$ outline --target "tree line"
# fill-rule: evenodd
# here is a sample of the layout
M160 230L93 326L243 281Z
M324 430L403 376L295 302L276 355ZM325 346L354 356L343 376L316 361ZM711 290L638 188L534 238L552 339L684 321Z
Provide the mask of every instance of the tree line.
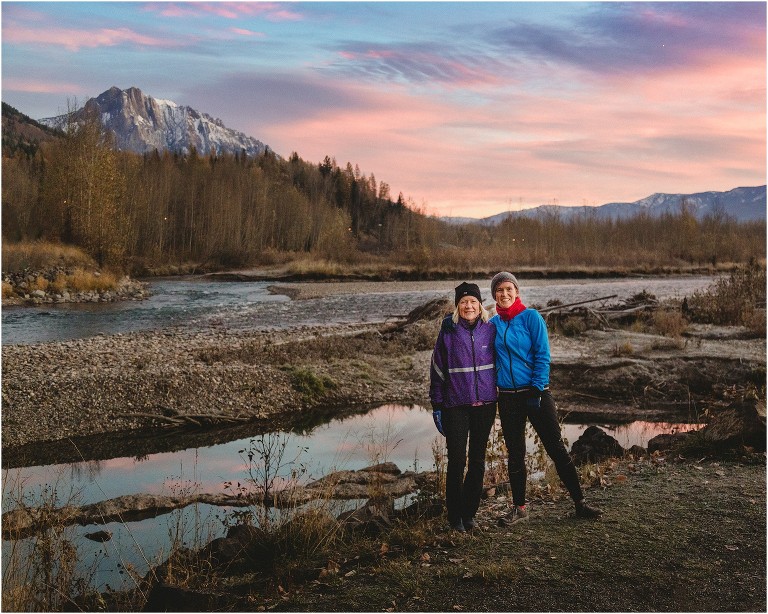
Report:
M348 163L342 169L330 155L318 163L305 162L294 152L285 160L268 151L259 156L156 152L143 155L118 151L96 121L68 127L62 136L33 148L3 148L2 181L2 233L4 241L48 240L81 246L102 265L136 271L171 263L197 262L213 268L258 264L278 254L304 255L350 264L374 261L413 266L419 269L471 270L539 266L654 266L746 261L765 258L765 222L738 223L722 213L698 221L682 201L679 213L658 218L643 215L627 220L601 220L586 209L583 215L565 221L556 214L534 219L511 218L492 228L476 224L448 225L400 194L393 200L388 184Z

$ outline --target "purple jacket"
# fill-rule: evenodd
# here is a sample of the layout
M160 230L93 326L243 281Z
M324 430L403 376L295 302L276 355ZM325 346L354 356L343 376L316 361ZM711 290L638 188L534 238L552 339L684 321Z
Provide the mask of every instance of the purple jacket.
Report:
M478 319L474 327L470 327L466 320L460 318L457 324L453 324L452 317L448 316L443 321L432 356L430 375L430 398L433 408L441 408L494 402L497 398L494 344L496 333L495 324Z

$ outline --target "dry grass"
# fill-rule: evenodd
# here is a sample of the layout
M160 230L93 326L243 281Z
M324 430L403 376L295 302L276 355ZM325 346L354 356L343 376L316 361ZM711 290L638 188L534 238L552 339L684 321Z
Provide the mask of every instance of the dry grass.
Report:
M657 332L666 337L679 338L687 330L688 323L681 312L675 309L657 309L652 316L652 326Z
M616 343L613 349L612 356L617 357L633 355L635 351L634 347L631 342L625 341L620 343Z
M73 274L65 276L64 280L58 281L59 285L63 282L66 287L74 291L102 291L111 290L117 287L118 281L115 275L111 273L102 273L98 274L80 269L76 269Z
M39 530L32 537L10 534L3 547L2 588L3 611L41 611L46 612L71 610L77 601L90 592L90 581L95 571L81 569L73 527L69 526L58 511L61 507L77 502L79 493L70 492L63 501L57 483L42 486L37 493L30 493L21 480L8 484L7 474L4 478L3 496L12 509L26 509L28 501L35 500Z
M83 250L75 246L42 241L11 243L4 241L2 245L2 271L7 272L18 272L26 269L41 270L58 266L88 268L95 268L96 264Z

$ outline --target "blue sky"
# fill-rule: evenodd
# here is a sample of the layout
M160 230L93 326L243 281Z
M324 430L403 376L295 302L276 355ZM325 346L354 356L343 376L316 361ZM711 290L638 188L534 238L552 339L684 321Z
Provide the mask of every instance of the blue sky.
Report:
M342 166L351 161L429 214L480 216L542 204L589 205L636 200L657 192L685 193L765 184L766 168L766 4L761 2L603 2L599 3L555 2L288 2L2 2L2 100L34 118L53 116L112 87L138 87L146 94L195 107L260 140L285 157L295 151L306 160L319 163L328 154Z

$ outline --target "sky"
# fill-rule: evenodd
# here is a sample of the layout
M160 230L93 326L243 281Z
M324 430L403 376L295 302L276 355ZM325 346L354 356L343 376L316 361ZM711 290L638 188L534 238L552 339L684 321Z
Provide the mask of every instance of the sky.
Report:
M145 94L198 109L263 142L284 158L295 152L304 160L319 164L327 154L344 168L348 162L389 185L393 198L399 193L430 215L479 217L546 204L583 206L636 201L657 192L681 194L766 184L766 2L89 2L2 2L2 100L35 119L57 115L112 87L141 89Z

